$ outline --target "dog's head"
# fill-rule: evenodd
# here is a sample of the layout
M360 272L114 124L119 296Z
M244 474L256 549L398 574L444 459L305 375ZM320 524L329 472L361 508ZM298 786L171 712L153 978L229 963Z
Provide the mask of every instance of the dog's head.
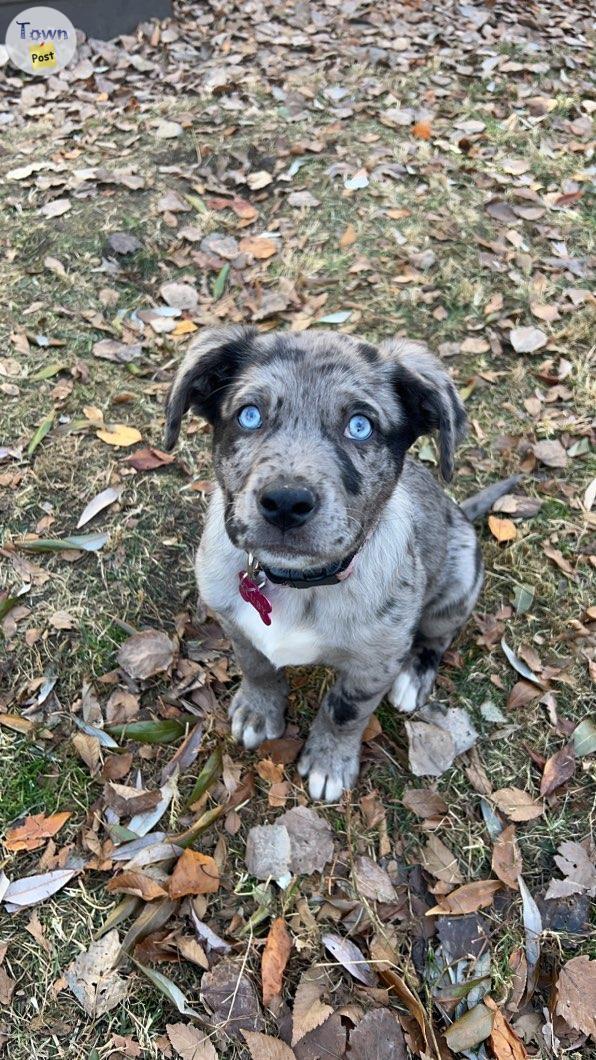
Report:
M447 481L452 478L454 450L467 422L461 399L444 369L421 343L393 339L376 347L349 335L316 331L259 334L253 327L206 330L190 349L169 392L166 411L166 447L174 447L184 414L191 407L213 425L214 471L224 494L226 529L232 541L268 566L305 570L332 564L358 549L375 524L400 475L407 450L420 435L438 430L441 474Z

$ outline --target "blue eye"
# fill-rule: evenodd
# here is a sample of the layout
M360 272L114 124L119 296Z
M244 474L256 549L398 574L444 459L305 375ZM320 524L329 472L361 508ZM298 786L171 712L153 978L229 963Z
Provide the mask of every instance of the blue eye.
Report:
M370 420L365 415L357 414L350 419L345 431L346 436L355 440L364 441L368 439L372 434L373 430L373 426Z
M241 409L238 415L238 421L243 428L247 430L255 430L262 426L262 417L257 405L248 405Z

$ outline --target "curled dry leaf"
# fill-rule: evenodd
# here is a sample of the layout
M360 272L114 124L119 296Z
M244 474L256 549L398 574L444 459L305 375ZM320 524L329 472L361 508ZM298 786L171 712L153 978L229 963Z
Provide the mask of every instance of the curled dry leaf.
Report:
M495 841L492 858L492 870L499 879L513 890L518 888L517 880L522 870L522 863L520 851L517 843L515 825L511 824L505 828Z
M518 822L532 820L542 815L544 808L542 804L533 799L531 795L521 789L514 787L507 787L492 793L490 797L494 802L499 810L503 813L512 821Z
M490 996L483 998L483 1002L493 1013L493 1024L489 1040L491 1049L496 1060L526 1060L528 1054L522 1041L513 1029L501 1011Z
M167 897L167 891L154 879L141 872L132 870L121 873L108 882L105 889L109 893L125 893L149 901Z
M98 494L86 505L77 523L77 529L82 527L107 507L119 500L123 490L122 486L118 487L109 487Z
M214 893L219 889L219 869L213 857L194 850L187 849L183 851L174 869L169 886L171 899L177 899L190 894L194 895Z
M363 955L357 946L350 940L331 933L322 936L322 942L332 955L354 978L368 986L376 985L376 979Z
M545 797L551 794L574 775L576 767L576 760L574 744L570 742L549 758L545 765L540 787L540 794Z
M440 904L426 911L426 915L444 915L459 916L474 912L480 909L491 905L495 894L502 886L501 880L480 880L457 888L448 895L441 897Z
M23 824L9 830L4 843L7 850L14 852L35 850L42 846L45 840L54 836L71 816L71 812L59 812L46 817L43 813L27 817Z
M292 947L292 941L283 917L279 917L273 921L266 941L261 960L262 994L264 1006L269 1007L274 998L282 995L283 976Z
M121 646L118 653L118 664L131 677L143 680L168 669L174 659L174 645L171 639L162 631L149 629L132 635Z

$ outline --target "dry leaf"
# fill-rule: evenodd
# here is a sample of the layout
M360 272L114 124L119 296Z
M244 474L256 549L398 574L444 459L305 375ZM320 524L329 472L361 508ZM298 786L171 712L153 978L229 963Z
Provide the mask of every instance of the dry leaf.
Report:
M124 459L123 463L131 466L140 471L150 471L172 463L176 460L176 456L152 447L147 447L136 451Z
M112 930L102 938L92 943L87 951L83 951L71 964L64 974L69 987L87 1014L93 1018L99 1018L123 1001L127 993L128 983L113 970L120 956L120 943L117 930Z
M367 1012L350 1035L350 1060L407 1060L407 1052L403 1032L395 1014L384 1007Z
M457 888L449 894L441 897L440 904L427 911L425 915L444 915L459 916L474 912L491 905L495 894L502 886L501 880L480 880Z
M226 1036L238 1039L242 1029L260 1032L263 1028L263 1022L255 989L251 981L242 971L242 963L229 958L224 958L209 972L204 973L201 980L201 998L213 1012L213 1025Z
M557 985L557 996L556 1013L562 1017L569 1026L596 1039L596 960L590 960L586 953L573 958L565 964L560 973Z
M526 1060L528 1054L522 1041L518 1036L491 997L487 996L482 1001L493 1013L494 1019L492 1030L489 1039L492 1052L496 1060Z
M507 787L494 792L491 796L498 808L502 812L512 821L518 822L531 820L542 815L544 809L543 804L535 801L531 795L516 787Z
M352 224L349 224L341 235L339 242L339 247L344 248L350 246L356 241L357 235L356 230Z
M292 1037L292 1045L295 1045L310 1032L324 1023L333 1012L331 1006L321 1001L321 997L327 988L328 983L325 969L315 965L303 973L296 991L293 1008Z
M426 121L417 121L412 127L411 131L414 137L429 141L432 135L432 131L430 123Z
M195 895L213 893L217 892L220 883L218 866L212 856L188 849L184 850L175 867L170 882L170 896L175 899L191 894Z
M124 424L111 424L96 432L96 437L108 444L115 447L127 447L137 443L142 439L141 433L135 428Z
M404 806L420 817L424 819L444 816L448 811L448 807L442 796L438 793L426 788L406 788L403 793L402 800Z
M167 897L167 891L155 880L139 871L130 870L119 874L107 883L106 888L107 893L126 893L142 899L148 901Z
M290 871L295 874L306 875L322 871L333 855L333 830L325 819L310 807L296 806L276 819L276 825L285 827L290 839Z
M77 523L77 529L79 529L110 505L119 500L123 489L122 485L121 487L109 487L98 494L86 505Z
M198 292L194 287L188 284L176 282L164 283L160 288L160 294L163 299L170 307L181 310L192 310L196 308L198 304Z
M576 768L576 759L574 745L571 741L548 759L545 765L540 787L540 794L545 797L549 795L573 776Z
M328 933L322 936L322 942L332 955L354 978L368 986L374 986L376 981L369 964L364 958L358 947L350 940L337 935Z
M158 673L169 669L174 657L174 644L164 632L156 630L146 630L129 637L121 646L118 653L118 664L133 678L144 680Z
M499 518L493 515L489 515L488 520L489 529L498 542L505 542L517 539L517 529L512 520Z
M568 457L566 451L559 440L554 439L552 440L546 440L536 443L532 446L532 450L537 459L543 464L552 468L565 468L568 463Z
M285 922L281 917L274 920L270 929L263 952L261 962L262 992L264 1006L269 1007L274 998L282 995L283 975L292 947L292 941Z
M77 873L79 869L57 869L49 872L23 878L10 883L3 896L8 911L29 907L38 904L54 894L65 886Z
M513 329L510 333L509 337L511 344L516 352L523 353L527 352L532 353L542 348L547 344L548 338L544 332L533 326L524 326Z
M499 879L513 890L518 888L517 880L522 870L522 859L517 843L515 825L511 824L505 828L495 841L492 858L492 870Z
M493 1014L487 1006L481 1002L458 1019L445 1030L445 1039L450 1049L455 1053L470 1050L488 1038L492 1031L494 1019Z
M25 851L31 851L37 849L43 845L45 840L54 836L71 816L71 812L59 812L46 817L43 813L28 817L23 824L9 830L4 843L6 849L12 852Z
M386 871L375 862L366 856L360 855L354 859L354 880L357 894L372 901L387 902L393 902L398 898L395 889Z
M554 859L559 869L567 879L561 880L552 880L545 895L546 899L565 897L575 893L582 893L586 892L592 897L596 897L596 865L594 861L594 853L591 858L583 845L574 841L563 841L559 847Z
M218 1060L218 1055L208 1035L190 1024L176 1023L178 1024L167 1024L166 1028L168 1039L181 1060Z
M291 1048L282 1041L262 1033L243 1030L242 1034L247 1044L252 1060L295 1060L295 1055Z
M462 884L463 880L455 854L435 835L431 835L426 846L421 852L421 863L425 869L438 879L450 884Z
M249 236L240 240L239 245L240 250L253 256L258 259L268 259L278 252L278 242L270 238L261 236Z

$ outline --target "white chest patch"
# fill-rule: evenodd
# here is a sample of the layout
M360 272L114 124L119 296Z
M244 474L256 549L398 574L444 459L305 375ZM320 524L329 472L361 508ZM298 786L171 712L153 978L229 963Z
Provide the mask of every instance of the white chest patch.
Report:
M288 665L306 665L314 663L321 657L322 647L319 634L315 628L297 624L292 616L274 600L270 626L266 626L257 612L251 605L239 598L235 619L247 638L254 646L265 655L276 668Z

